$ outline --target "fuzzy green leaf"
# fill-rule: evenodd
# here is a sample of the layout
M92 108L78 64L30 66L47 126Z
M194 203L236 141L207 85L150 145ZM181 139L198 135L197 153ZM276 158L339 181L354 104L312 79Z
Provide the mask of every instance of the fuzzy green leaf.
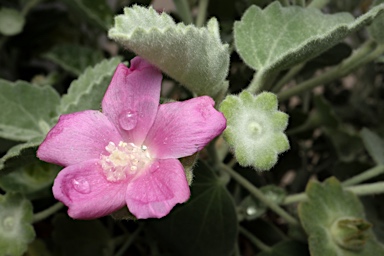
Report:
M28 195L28 198L33 198L44 188L50 186L61 168L59 166L38 161L37 162L33 162L19 168L14 171L7 174L8 175L1 176L0 181L0 188L8 192L19 192L25 195Z
M31 224L33 215L31 202L25 199L19 194L8 193L5 195L0 195L0 251L1 255L10 255L15 256L22 255L27 249L27 245L35 238L35 233L32 225Z
M364 128L360 133L363 140L363 142L368 152L377 164L384 164L384 140L381 138L375 133L366 128Z
M296 6L282 7L279 2L275 1L263 10L256 6L251 6L244 14L240 22L235 22L234 31L236 49L246 64L256 70L267 70L276 71L291 67L296 64L305 61L314 57L325 51L337 43L350 34L371 22L377 15L384 11L384 5L380 5L375 7L365 14L355 20L351 14L347 13L340 13L329 15L321 13L318 9L312 8L303 8Z
M14 9L6 8L1 8L0 11L0 33L7 36L12 36L20 33L23 29L25 23L25 19L23 15L21 13Z
M65 70L73 74L78 76L89 66L94 66L103 59L102 53L94 49L78 45L73 45L67 44L69 45L60 45L55 47L45 54L44 57L59 65Z
M376 18L368 28L369 33L374 40L379 43L384 43L384 32L383 28L384 20L384 14L381 14ZM384 3L384 0L375 0L373 4L375 6Z
M227 127L224 133L224 137L228 143L233 148L236 158L241 166L252 166L258 170L269 170L276 164L279 154L289 149L289 142L286 136L283 132L286 128L288 123L288 115L277 110L278 104L276 95L269 92L264 92L256 96L244 90L239 96L230 95L220 104L220 109L227 119Z
M149 9L137 6L124 9L124 15L120 15L115 18L115 24L113 28L109 30L109 37L149 61L171 77L179 82L190 90L199 94L215 95L221 90L227 87L227 83L225 79L227 75L229 66L229 58L228 45L221 43L218 24L217 20L213 18L208 22L207 27L198 28L193 25L185 25L181 23L176 24L170 16L166 13L158 14L151 6Z
M2 110L0 113L0 137L12 140L21 141L27 141L33 138L41 136L45 136L53 124L52 120L57 114L56 109L59 103L60 98L57 92L50 86L40 87L28 83L23 81L18 81L13 83L0 79L0 109Z
M231 197L223 183L205 163L199 162L194 172L195 178L191 188L191 197L187 203L176 206L174 210L168 215L162 219L150 221L149 225L157 234L159 239L162 239L174 251L174 255L191 256L210 256L214 255L229 256L233 251L237 235L237 219L234 204Z
M116 57L108 60L104 60L95 66L87 68L84 72L78 79L73 81L71 84L67 94L62 97L61 103L58 111L62 114L70 113L84 110L91 109L98 110L101 106L101 102L107 88L111 80L113 74L117 66L121 61L119 57Z
M38 137L28 142L14 146L10 149L8 151L0 160L0 170L2 174L3 174L20 167L27 164L30 164L37 160L36 153L37 147L39 146L43 139L42 137Z
M325 255L334 256L354 256L359 255L363 256L380 255L384 255L384 247L376 241L372 231L366 229L370 227L365 220L364 209L358 198L352 192L344 191L339 182L334 178L330 178L322 184L312 181L308 185L306 191L308 197L307 201L300 203L299 208L299 215L303 227L309 236L309 241L310 251L312 256L321 256ZM358 244L354 243L348 244L354 240L345 239L342 247L340 244L340 238L345 238L345 231L350 232L349 236L354 234L347 228L354 227L353 224L345 229L335 230L335 225L343 227L346 222L350 224L355 222L364 224L361 231L356 230L355 234L362 243ZM359 244L358 248L354 247Z

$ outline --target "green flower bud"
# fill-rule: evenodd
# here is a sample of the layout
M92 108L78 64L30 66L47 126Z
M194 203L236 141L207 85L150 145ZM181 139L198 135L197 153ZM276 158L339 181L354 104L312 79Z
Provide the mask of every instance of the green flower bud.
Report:
M345 249L356 251L363 249L366 242L369 237L366 231L370 229L372 225L364 220L357 218L342 218L337 220L332 224L331 229L331 233L334 240L337 244Z
M244 91L237 96L231 95L227 96L220 106L220 111L222 111L227 119L227 127L224 133L224 137L229 144L233 149L236 157L240 165L245 166L252 166L258 170L269 170L276 164L279 154L289 149L289 142L286 135L282 132L286 129L288 122L288 115L278 110L278 104L276 95L269 92L263 92L256 96L246 91Z

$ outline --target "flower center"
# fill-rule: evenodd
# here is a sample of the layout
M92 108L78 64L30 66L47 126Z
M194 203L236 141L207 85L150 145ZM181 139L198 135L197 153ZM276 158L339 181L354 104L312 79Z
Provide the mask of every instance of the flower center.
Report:
M139 146L132 143L128 143L120 141L117 147L114 142L111 142L104 148L111 154L107 155L101 155L101 165L108 181L119 181L125 179L129 175L133 175L149 165L153 161L149 153L148 149L145 145Z

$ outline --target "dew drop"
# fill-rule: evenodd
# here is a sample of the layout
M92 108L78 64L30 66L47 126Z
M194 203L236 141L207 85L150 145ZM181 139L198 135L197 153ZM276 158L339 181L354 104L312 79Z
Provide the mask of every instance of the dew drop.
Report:
M246 211L247 215L251 216L255 214L256 214L257 210L254 206L251 206L247 208Z
M72 180L72 184L75 190L83 194L87 194L90 193L91 190L89 182L86 179L79 177Z
M126 110L128 111L123 111L119 116L118 120L120 125L123 129L128 131L131 130L136 127L138 119L137 113L136 112L131 110Z

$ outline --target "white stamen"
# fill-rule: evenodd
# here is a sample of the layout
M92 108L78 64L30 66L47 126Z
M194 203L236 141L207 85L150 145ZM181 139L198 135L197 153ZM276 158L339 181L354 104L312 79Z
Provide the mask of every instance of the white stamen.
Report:
M100 162L106 176L107 180L112 181L117 181L121 180L126 179L128 174L133 175L145 168L151 163L152 163L152 159L149 153L147 146L144 145L138 146L132 143L128 143L120 141L117 147L114 142L110 142L105 148L109 154L105 155L102 154L100 158Z

